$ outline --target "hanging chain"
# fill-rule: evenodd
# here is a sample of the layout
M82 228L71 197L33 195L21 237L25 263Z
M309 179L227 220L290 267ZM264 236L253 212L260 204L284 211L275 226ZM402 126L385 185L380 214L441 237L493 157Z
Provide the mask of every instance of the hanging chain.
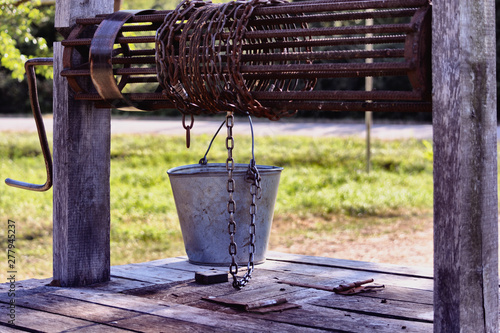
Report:
M236 262L237 246L235 241L236 225L234 214L236 209L236 205L233 197L235 189L235 183L233 175L234 169L234 160L232 156L232 152L234 147L234 139L232 134L232 130L234 125L234 116L232 112L228 112L226 118L227 135L226 142L226 147L228 151L228 157L226 163L226 169L228 172L228 178L227 189L229 196L227 207L229 215L228 231L230 236L229 254L231 255L230 273L233 278L233 287L239 289L248 283L252 275L254 268L255 245L256 237L256 226L255 222L257 210L257 206L256 201L260 198L261 188L261 178L256 165L254 154L254 139L252 122L249 115L249 119L252 133L252 156L246 176L246 180L251 181L250 192L252 198L249 211L250 215L250 224L249 229L250 241L248 246L249 258L247 266L247 271L239 281L237 277L238 271L238 265Z
M227 207L227 210L229 214L228 230L230 238L229 251L231 258L231 263L229 271L233 278L233 287L239 288L239 284L236 276L238 273L238 266L236 262L237 246L235 240L236 226L236 222L234 217L236 206L233 196L235 188L235 183L233 175L234 167L234 160L232 156L232 152L234 147L234 140L232 132L234 124L234 117L233 112L227 112L226 119L227 134L226 143L226 147L228 152L228 156L226 162L226 169L228 173L227 191L229 196Z

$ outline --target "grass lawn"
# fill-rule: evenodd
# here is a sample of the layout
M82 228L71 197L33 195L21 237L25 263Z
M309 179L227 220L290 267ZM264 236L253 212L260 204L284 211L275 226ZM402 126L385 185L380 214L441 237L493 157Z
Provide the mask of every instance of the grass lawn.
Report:
M258 164L284 166L277 200L270 248L297 253L336 256L322 248L337 239L337 247L355 243L361 239L378 235L419 232L423 228L422 219L432 219L432 153L426 143L418 140L394 141L374 141L372 145L373 169L368 175L365 171L365 140L349 138L314 138L286 136L256 137L256 157ZM176 166L196 163L203 155L210 139L204 135L193 137L190 150L185 148L184 138L155 135L121 135L112 137L111 158L111 265L140 262L184 254L182 238L166 170ZM6 249L8 219L16 221L16 265L19 280L52 276L52 190L42 193L19 190L2 184L6 177L42 184L45 170L36 134L26 133L0 133L0 175L2 182L0 193L0 240ZM235 162L247 163L250 157L250 137L235 136ZM209 162L224 162L226 157L224 134L216 139L209 157ZM6 258L0 273L0 280L5 281L7 262Z

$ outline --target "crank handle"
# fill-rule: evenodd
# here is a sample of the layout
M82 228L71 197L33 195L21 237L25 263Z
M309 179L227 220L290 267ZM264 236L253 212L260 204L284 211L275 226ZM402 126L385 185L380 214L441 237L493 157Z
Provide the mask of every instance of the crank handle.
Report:
M23 189L35 191L46 191L50 189L52 185L52 179L53 167L51 155L39 103L36 82L35 66L53 66L53 58L36 58L30 59L25 63L25 69L27 76L29 91L30 102L38 133L40 143L45 162L47 177L46 183L42 185L27 183L28 182L19 181L8 178L4 181L7 185Z

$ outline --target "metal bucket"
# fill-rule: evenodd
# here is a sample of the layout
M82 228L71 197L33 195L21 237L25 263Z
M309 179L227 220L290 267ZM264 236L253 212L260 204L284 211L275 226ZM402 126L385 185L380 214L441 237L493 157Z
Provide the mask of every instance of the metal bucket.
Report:
M218 163L203 165L189 165L173 168L167 171L169 176L182 232L186 252L191 263L204 265L225 266L230 265L228 223L229 216L227 210L228 195L227 188L228 175L225 164ZM255 264L264 262L272 223L275 202L282 168L273 166L265 166L257 165L261 178L262 197L257 201L256 226L256 235L254 260ZM249 211L251 202L250 183L244 179L249 165L243 164L235 164L233 175L235 182L235 190L233 197L236 203L235 219L237 224L236 231L237 254L236 260L239 265L246 265L249 257L248 246L250 239L249 233L250 219Z

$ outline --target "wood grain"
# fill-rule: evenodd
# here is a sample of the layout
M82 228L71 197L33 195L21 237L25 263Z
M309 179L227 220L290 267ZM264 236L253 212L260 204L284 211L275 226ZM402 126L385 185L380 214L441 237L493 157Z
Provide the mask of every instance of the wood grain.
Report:
M83 101L75 101L65 79L58 75L62 69L62 46L55 42L54 49L54 202L53 237L54 279L64 286L80 286L109 280L110 270L110 187L109 183L110 163L110 111L106 109L95 109L91 102ZM56 27L70 27L76 18L93 16L98 13L113 12L113 1L107 0L57 0L56 5Z
M495 32L494 0L464 1L440 0L433 2L433 112L434 148L434 205L435 325L434 332L498 332L498 222L496 128Z

